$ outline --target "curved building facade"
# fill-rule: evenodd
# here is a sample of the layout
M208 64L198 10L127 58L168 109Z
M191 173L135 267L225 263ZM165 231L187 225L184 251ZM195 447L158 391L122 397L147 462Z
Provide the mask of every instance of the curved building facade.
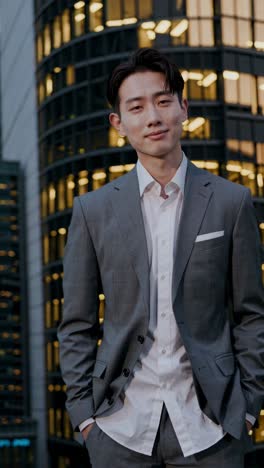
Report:
M185 95L189 102L189 117L183 126L183 148L190 159L198 166L250 188L257 211L262 239L264 243L264 8L262 0L150 0L52 1L35 0L35 18L36 68L38 100L39 162L40 173L43 252L43 282L44 286L49 444L57 458L56 467L71 466L72 457L81 450L73 438L72 430L64 407L65 397L59 370L59 354L56 328L61 318L63 303L62 280L62 260L74 196L94 190L132 169L136 161L136 155L125 138L121 137L108 124L109 111L105 96L107 79L114 66L128 57L130 53L140 47L150 46L160 49L175 61L181 70L185 83ZM260 428L253 435L255 443L262 444L264 425L261 421ZM103 294L101 298L101 320L103 320Z

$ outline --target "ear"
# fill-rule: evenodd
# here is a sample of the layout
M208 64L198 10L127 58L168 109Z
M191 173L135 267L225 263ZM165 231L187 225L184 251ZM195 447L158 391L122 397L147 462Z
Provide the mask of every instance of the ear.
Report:
M182 122L184 122L188 117L188 103L187 99L183 98L181 103L182 111Z
M109 118L110 123L118 132L121 137L125 137L126 136L126 132L125 132L122 124L120 115L116 113L110 113Z

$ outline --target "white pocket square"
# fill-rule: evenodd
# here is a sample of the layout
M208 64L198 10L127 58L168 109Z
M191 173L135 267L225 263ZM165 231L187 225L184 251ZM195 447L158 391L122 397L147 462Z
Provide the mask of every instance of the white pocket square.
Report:
M196 237L195 242L199 242L208 240L224 236L224 230L222 231L218 231L205 234L199 235Z

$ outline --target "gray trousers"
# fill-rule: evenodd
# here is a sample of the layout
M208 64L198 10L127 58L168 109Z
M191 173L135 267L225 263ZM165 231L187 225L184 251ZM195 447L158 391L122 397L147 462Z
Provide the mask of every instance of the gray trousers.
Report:
M246 424L241 440L237 440L228 434L221 440L209 448L192 456L184 457L164 404L161 419L152 455L148 456L129 449L117 443L102 431L95 423L86 440L86 447L88 451L92 468L152 468L195 467L218 468L244 468L244 455L246 448L250 446L250 440L246 430Z

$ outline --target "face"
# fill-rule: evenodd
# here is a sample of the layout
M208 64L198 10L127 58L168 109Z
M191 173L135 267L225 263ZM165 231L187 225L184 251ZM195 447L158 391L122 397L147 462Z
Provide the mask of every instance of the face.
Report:
M139 158L148 156L155 158L163 159L176 156L179 152L183 121L187 119L187 102L183 99L180 105L177 94L173 95L165 89L165 78L163 73L148 71L134 73L126 78L122 83L119 90L120 110L120 115L114 113L110 114L110 122L118 131L123 136L127 136L130 143L137 152Z

